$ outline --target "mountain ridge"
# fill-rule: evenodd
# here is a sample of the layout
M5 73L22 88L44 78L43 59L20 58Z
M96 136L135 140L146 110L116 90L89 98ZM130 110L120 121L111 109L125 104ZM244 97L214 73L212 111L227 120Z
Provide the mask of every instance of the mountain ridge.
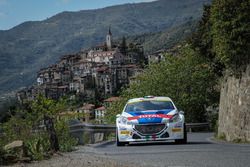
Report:
M0 85L1 87L0 94L17 89L19 87L31 85L35 80L36 73L40 68L45 67L57 61L61 55L69 53L74 53L84 48L91 47L104 41L107 30L111 24L112 32L117 39L123 36L128 36L154 32L157 32L179 26L190 20L196 20L200 18L202 11L202 7L204 3L209 3L211 0L182 0L178 1L170 0L161 0L152 2L118 5L99 9L87 10L83 10L76 12L63 12L42 21L31 21L25 22L9 30L0 30Z

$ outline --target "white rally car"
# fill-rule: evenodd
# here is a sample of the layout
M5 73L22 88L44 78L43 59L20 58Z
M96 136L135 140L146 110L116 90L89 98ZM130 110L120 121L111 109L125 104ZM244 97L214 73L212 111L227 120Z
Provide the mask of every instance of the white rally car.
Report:
M130 99L125 106L123 110L122 114L118 114L116 120L116 126L117 128L116 132L117 142L116 140L117 146L124 146L125 144L129 144L129 142L141 142L154 141L175 140L176 143L183 143L183 144L187 142L187 134L186 130L184 114L182 111L178 111L176 107L170 98L166 97L161 97L145 96L147 97Z

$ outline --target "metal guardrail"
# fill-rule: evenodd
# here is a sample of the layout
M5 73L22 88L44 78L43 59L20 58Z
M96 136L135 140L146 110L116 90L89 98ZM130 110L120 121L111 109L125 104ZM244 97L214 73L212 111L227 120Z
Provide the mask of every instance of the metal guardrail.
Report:
M79 144L94 143L102 141L106 139L110 133L115 133L116 131L116 125L97 125L80 123L78 124L71 125L69 126L70 130L70 134L74 137L78 139L78 142ZM193 129L197 128L209 130L210 128L210 124L206 122L207 123L187 123L186 125L187 131L192 132ZM88 138L88 142L87 140Z
M82 131L91 132L115 132L116 130L116 125L99 125L87 124L81 123L79 124L72 125L68 128L70 128L70 132L73 133ZM187 130L191 132L193 128L205 128L209 129L210 125L207 121L206 123L186 123Z
M206 130L209 130L210 128L210 123L206 122L207 123L187 123L186 125L187 131L192 132L192 129L197 128L206 128Z
M116 131L116 125L97 125L80 123L78 124L71 125L69 126L70 132L70 134L74 137L78 139L78 143L81 144L85 144L85 139L87 133L90 139L90 143L94 143L97 142L97 138L99 138L98 141L103 140L111 133L115 133ZM192 132L192 129L197 128L206 128L206 130L208 130L210 129L210 125L207 121L206 123L186 123L187 131ZM2 132L0 132L0 136L1 138L4 133Z
M82 144L91 143L91 144L105 140L106 140L110 133L115 133L116 129L116 126L114 125L97 125L80 123L78 124L71 125L69 126L70 130L70 134L74 137L78 139L78 144Z
M99 125L89 124L79 123L81 124L77 124L69 126L71 134L72 133L79 131L95 132L115 132L116 128L116 126L114 125Z
M74 137L78 139L78 143L81 144L86 144L87 142L87 139L85 138L89 138L88 140L89 140L88 142L92 143L99 142L106 139L110 133L115 133L116 131L116 125L97 125L80 123L78 124L71 125L69 126L70 132L70 134ZM210 127L210 124L207 122L203 123L186 123L187 131L192 132L192 129L197 128L206 128L208 131ZM5 133L1 132L0 132L0 137Z

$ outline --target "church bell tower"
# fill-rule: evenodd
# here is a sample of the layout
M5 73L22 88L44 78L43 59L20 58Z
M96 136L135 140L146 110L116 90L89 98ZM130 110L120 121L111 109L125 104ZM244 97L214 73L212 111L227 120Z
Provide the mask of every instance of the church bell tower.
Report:
M112 36L111 29L109 26L109 30L108 33L106 37L106 41L107 49L110 50L112 49Z

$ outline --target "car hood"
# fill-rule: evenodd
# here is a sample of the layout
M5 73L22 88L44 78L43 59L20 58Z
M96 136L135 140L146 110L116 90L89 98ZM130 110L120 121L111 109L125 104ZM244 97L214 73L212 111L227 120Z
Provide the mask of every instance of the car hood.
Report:
M153 110L143 111L129 112L125 112L121 115L127 117L128 121L135 123L142 124L159 123L163 123L167 121L171 118L177 113L177 110L169 109L165 109L167 110Z

